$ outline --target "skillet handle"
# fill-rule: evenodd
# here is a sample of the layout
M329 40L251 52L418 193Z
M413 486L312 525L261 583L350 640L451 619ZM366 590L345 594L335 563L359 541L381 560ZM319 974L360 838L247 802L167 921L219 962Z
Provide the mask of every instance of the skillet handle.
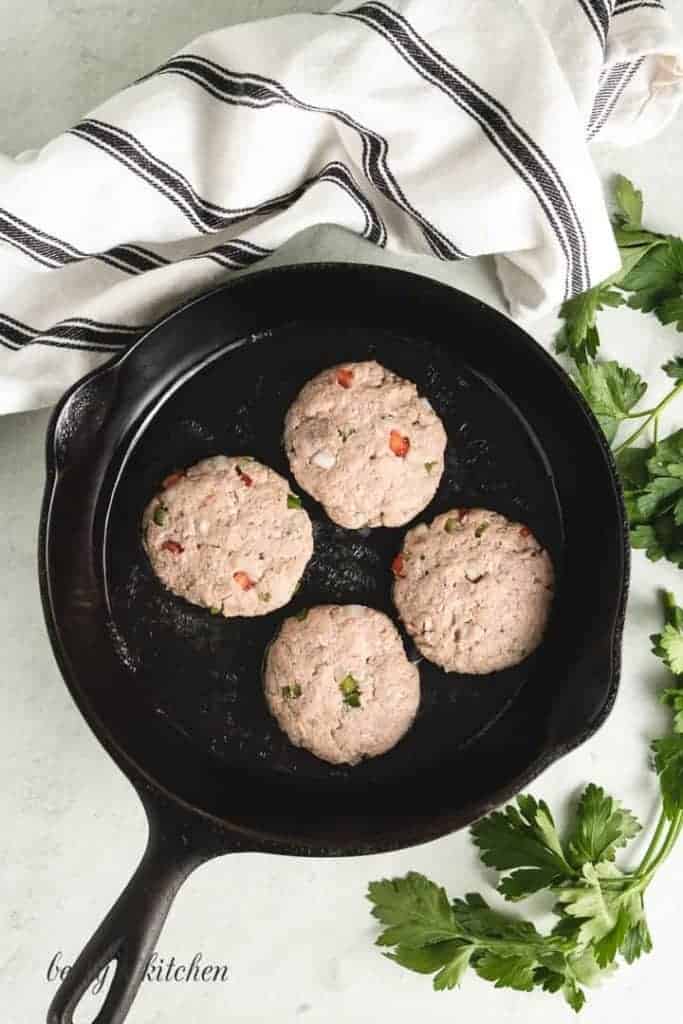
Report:
M115 966L115 972L104 1002L92 1024L122 1024L128 1012L146 972L148 963L174 898L181 885L193 870L219 851L192 850L186 835L181 831L168 832L148 810L149 833L147 846L140 862L130 881L67 974L56 993L47 1013L47 1024L72 1024L75 1010L85 992L107 965Z

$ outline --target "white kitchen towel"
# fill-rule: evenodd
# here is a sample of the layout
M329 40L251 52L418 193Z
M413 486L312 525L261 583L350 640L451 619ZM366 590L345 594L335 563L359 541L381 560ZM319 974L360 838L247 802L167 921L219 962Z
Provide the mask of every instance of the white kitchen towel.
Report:
M239 25L203 36L38 151L0 160L0 412L50 405L79 376L131 343L149 324L183 301L228 279L233 271L256 263L302 229L324 222L339 225L380 246L452 260L493 253L512 316L539 315L615 271L618 261L600 184L587 147L591 138L631 144L653 135L672 116L681 98L683 67L669 18L661 3L642 0L372 0L359 4L355 0L323 14L295 14Z

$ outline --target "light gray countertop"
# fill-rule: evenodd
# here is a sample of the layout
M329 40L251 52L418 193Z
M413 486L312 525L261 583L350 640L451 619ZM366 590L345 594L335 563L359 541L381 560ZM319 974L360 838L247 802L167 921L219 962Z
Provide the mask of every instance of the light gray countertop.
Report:
M138 860L146 838L143 812L130 785L101 749L74 706L55 665L43 625L36 573L36 535L44 471L43 447L48 411L0 418L0 647L3 665L0 693L0 978L3 1021L9 1024L40 1022L57 983L46 979L47 966L58 951L64 964L72 961L119 893ZM182 888L158 945L160 955L186 963L199 951L205 962L229 965L229 981L212 983L145 982L129 1017L130 1024L237 1022L343 1024L386 1019L405 1024L425 1016L434 1022L557 1024L572 1017L558 998L499 991L472 977L457 992L433 994L428 979L399 970L372 947L375 931L363 896L369 880L415 869L438 879L455 895L488 888L492 875L481 868L467 834L458 834L418 848L388 855L343 860L303 859L247 854L226 856L201 867ZM331 5L273 0L67 0L0 0L0 150L11 153L36 146L197 34L230 21ZM625 640L623 679L615 711L596 737L545 773L531 788L562 813L586 781L595 780L620 797L647 823L655 806L656 784L648 768L647 744L666 722L652 695L663 679L649 651L648 635L660 626L654 587L669 586L683 598L680 574L668 565L653 565L636 552ZM581 1018L588 1024L639 1024L651 1018L674 1024L680 967L680 913L683 870L683 850L678 850L647 897L655 951L593 993ZM683 234L680 184L683 165L683 115L658 139L636 150L596 150L601 171L627 173L644 189L651 225ZM424 257L395 258L337 231L318 229L295 239L268 263L329 258L361 260L404 267L452 283L500 307L501 300L489 261L444 266ZM681 336L631 312L605 313L605 351L649 375L682 346ZM549 344L555 324L544 320L531 328L542 343ZM541 896L524 908L547 924L548 905ZM92 1020L98 1000L89 994L76 1021ZM683 11L675 14L683 31Z

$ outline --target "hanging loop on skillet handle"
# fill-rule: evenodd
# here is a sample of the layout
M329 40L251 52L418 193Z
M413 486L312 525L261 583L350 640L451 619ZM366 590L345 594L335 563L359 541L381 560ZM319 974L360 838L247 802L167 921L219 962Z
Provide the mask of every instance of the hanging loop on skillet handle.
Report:
M75 1011L82 997L107 965L111 965L115 972L103 1004L91 1024L121 1024L125 1019L146 972L150 958L174 898L181 885L194 869L217 854L229 852L227 845L213 846L203 833L199 844L196 835L190 836L193 825L184 828L182 823L164 815L145 801L149 825L148 843L141 860L130 881L63 980L48 1010L47 1024L72 1024Z

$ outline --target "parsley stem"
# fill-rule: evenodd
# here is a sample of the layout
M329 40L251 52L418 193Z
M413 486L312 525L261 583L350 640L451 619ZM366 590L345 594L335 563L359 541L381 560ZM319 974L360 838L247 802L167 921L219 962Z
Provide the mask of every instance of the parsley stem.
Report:
M683 381L681 381L650 411L647 417L630 436L613 450L615 455L619 454L624 449L630 447L633 443L647 428L652 420L657 418L669 402L673 400L676 396L683 388Z
M658 411L656 406L651 408L640 410L633 413L629 413L622 418L624 419L641 419L644 417L654 415Z
M663 810L661 811L656 828L650 843L640 864L635 873L638 875L644 874L652 860L663 832L667 824L668 820Z
M652 859L645 872L642 878L642 887L644 889L649 884L657 870L670 853L678 838L683 827L683 812L678 812L676 816L671 820L670 827L663 845L654 859Z

